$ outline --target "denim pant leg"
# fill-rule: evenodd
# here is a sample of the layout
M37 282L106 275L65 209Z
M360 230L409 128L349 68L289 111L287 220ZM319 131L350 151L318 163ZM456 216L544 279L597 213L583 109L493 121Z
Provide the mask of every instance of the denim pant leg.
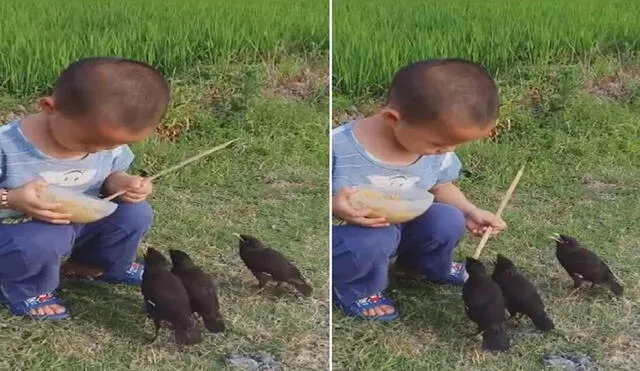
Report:
M465 219L461 211L450 205L435 202L424 214L402 226L402 237L398 250L397 265L425 275L431 280L438 281L445 279L450 273L454 250L465 233Z
M134 260L141 241L151 227L153 220L153 212L149 204L145 201L137 203L120 203L115 212L107 217L93 223L85 224L80 230L78 237L78 242L73 251L72 258L79 262L104 269L104 274L120 274L126 271Z
M15 303L56 290L60 282L60 268L61 260L70 253L77 233L78 225L56 225L35 220L10 224L5 224L8 219L4 219L4 223L0 224L0 288L4 297L10 302Z
M352 225L344 225L342 226L333 226L332 251L332 290L335 299L346 305L350 304L362 298L370 296L386 289L388 285L388 275L390 258L395 255L400 239L400 230L398 226L393 226L381 228L370 228Z

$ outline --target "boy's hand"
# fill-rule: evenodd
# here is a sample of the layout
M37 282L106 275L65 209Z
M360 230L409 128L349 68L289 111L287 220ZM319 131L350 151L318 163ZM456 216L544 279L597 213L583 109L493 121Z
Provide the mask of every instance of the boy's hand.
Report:
M385 227L390 225L385 218L375 217L367 217L371 212L371 210L354 209L350 202L350 198L356 191L356 189L350 188L342 188L333 196L332 207L333 214L350 223L368 227Z
M47 183L41 180L37 180L26 184L18 188L12 189L8 192L7 198L8 206L12 209L20 212L27 216L46 222L54 224L70 224L71 214L65 214L53 211L63 205L59 203L51 203L40 198L41 192L47 187Z
M491 212L476 208L466 214L466 225L468 230L476 236L482 236L487 229L487 228L492 227L491 235L495 235L506 228L506 223L500 218Z
M125 191L127 192L117 198L123 201L133 203L137 203L143 201L152 193L153 189L152 183L146 178L128 174L123 172L111 174L105 181L105 188L108 192L107 196L120 191Z

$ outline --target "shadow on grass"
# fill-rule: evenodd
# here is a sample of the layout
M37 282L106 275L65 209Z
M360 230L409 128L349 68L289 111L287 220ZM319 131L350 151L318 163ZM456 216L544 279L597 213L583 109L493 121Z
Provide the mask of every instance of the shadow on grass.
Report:
M62 292L66 302L72 312L74 321L80 323L84 322L87 326L105 329L116 336L143 342L150 338L152 334L145 333L146 315L144 311L142 297L137 287L126 287L119 285L114 285L98 282L86 282L75 280L67 280L62 283Z

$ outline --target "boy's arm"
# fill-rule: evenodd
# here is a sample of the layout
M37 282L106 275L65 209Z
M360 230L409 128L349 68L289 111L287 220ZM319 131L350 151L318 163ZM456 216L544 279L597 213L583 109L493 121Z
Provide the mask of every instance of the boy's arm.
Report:
M128 145L123 145L111 151L113 154L110 174L108 175L103 184L102 193L107 196L122 190L117 188L130 176L127 172L135 157Z
M467 198L461 190L451 182L439 184L432 188L431 191L435 197L435 201L448 204L457 208L465 215L469 215L478 208L470 201Z

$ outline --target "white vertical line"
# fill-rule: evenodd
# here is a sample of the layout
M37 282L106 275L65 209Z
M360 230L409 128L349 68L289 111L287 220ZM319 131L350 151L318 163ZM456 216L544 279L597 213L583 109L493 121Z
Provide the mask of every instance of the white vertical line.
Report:
M331 190L332 188L332 173L331 175L332 163L332 137L331 133L333 113L333 28L333 0L329 0L329 86L329 139L329 196L329 221L328 219L329 232L329 309L329 370L333 370L333 365L332 361L333 333L332 322L333 318L332 287L332 250L331 246L332 242L332 204Z

